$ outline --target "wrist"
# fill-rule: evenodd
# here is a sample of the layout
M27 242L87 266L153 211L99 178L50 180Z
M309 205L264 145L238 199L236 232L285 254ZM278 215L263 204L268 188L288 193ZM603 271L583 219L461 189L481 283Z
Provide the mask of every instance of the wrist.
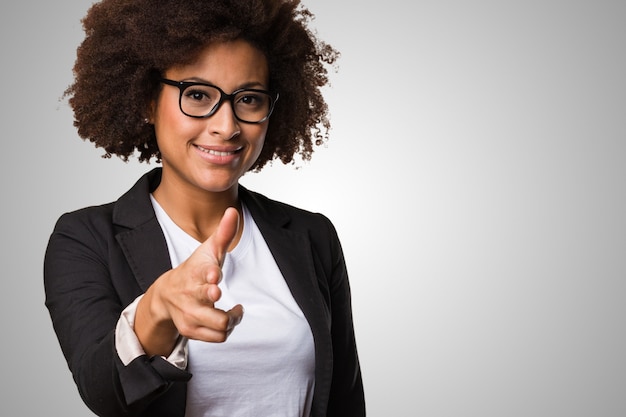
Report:
M134 327L135 332L146 353L150 356L156 355L165 356L169 355L174 346L179 335L178 331L167 308L160 289L161 279L157 279L148 289L137 305Z

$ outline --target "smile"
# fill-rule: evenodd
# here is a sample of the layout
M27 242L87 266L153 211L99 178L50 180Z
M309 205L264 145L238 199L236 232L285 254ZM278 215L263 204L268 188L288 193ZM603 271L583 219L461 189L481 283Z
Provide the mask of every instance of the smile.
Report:
M238 152L242 149L241 147L236 149L232 151L219 151L217 150L204 148L200 146L196 145L195 145L197 149L198 149L203 152L211 155L220 156L228 156L233 155Z

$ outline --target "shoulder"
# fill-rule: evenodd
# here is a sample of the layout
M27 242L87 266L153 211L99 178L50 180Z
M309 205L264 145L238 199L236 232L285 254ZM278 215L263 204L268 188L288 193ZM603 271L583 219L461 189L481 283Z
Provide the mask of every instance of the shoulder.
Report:
M255 219L259 218L270 223L283 226L288 225L290 229L313 231L318 231L330 228L334 233L334 227L328 217L321 213L312 211L283 202L269 198L263 194L241 187L240 192L242 200L252 212Z
M93 246L104 239L109 240L114 236L112 217L114 203L109 203L97 206L92 206L65 213L60 216L55 225L51 237L51 243L55 241L65 241L70 240L87 244L91 241Z
M269 198L259 193L242 188L240 194L243 202L248 208L261 231L268 240L270 235L275 235L281 231L286 231L306 236L315 252L325 259L334 259L342 257L342 250L340 240L334 225L328 217L321 213L311 211Z
M144 175L127 191L116 201L82 208L61 215L55 227L55 231L71 229L82 229L86 232L113 230L117 228L131 228L142 224L153 218L154 214L149 196L152 183L160 181L160 169L155 169Z

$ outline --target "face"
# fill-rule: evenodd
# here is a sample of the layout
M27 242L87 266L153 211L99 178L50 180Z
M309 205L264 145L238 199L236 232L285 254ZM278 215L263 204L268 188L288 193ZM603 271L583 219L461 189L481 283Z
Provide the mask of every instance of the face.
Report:
M179 187L190 187L196 191L221 192L236 190L239 178L249 170L261 152L268 126L268 120L258 124L245 123L237 120L230 102L225 100L216 112L208 118L198 119L187 116L181 112L179 105L180 90L174 86L164 84L158 98L153 104L152 117L163 166L163 183L167 181ZM269 89L269 73L267 61L263 53L244 40L237 40L212 44L203 50L196 61L189 65L171 68L165 72L164 77L171 80L201 82L215 85L228 94L242 88Z

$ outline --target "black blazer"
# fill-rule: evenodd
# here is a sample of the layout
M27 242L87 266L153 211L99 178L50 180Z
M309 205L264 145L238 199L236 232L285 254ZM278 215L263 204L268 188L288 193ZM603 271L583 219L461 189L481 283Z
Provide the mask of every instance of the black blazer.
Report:
M88 407L99 416L184 416L186 387L190 374L173 366L160 357L141 356L125 367L121 362L114 347L115 327L122 310L147 289L156 278L171 268L166 242L150 202L149 194L160 183L161 169L156 168L144 176L116 202L67 213L60 217L49 240L44 262L44 278L46 301L59 342L81 396ZM267 243L294 297L310 324L315 344L315 387L312 410L312 417L365 416L363 388L353 328L349 282L340 243L333 225L326 217L271 200L240 186L240 197L251 213Z

